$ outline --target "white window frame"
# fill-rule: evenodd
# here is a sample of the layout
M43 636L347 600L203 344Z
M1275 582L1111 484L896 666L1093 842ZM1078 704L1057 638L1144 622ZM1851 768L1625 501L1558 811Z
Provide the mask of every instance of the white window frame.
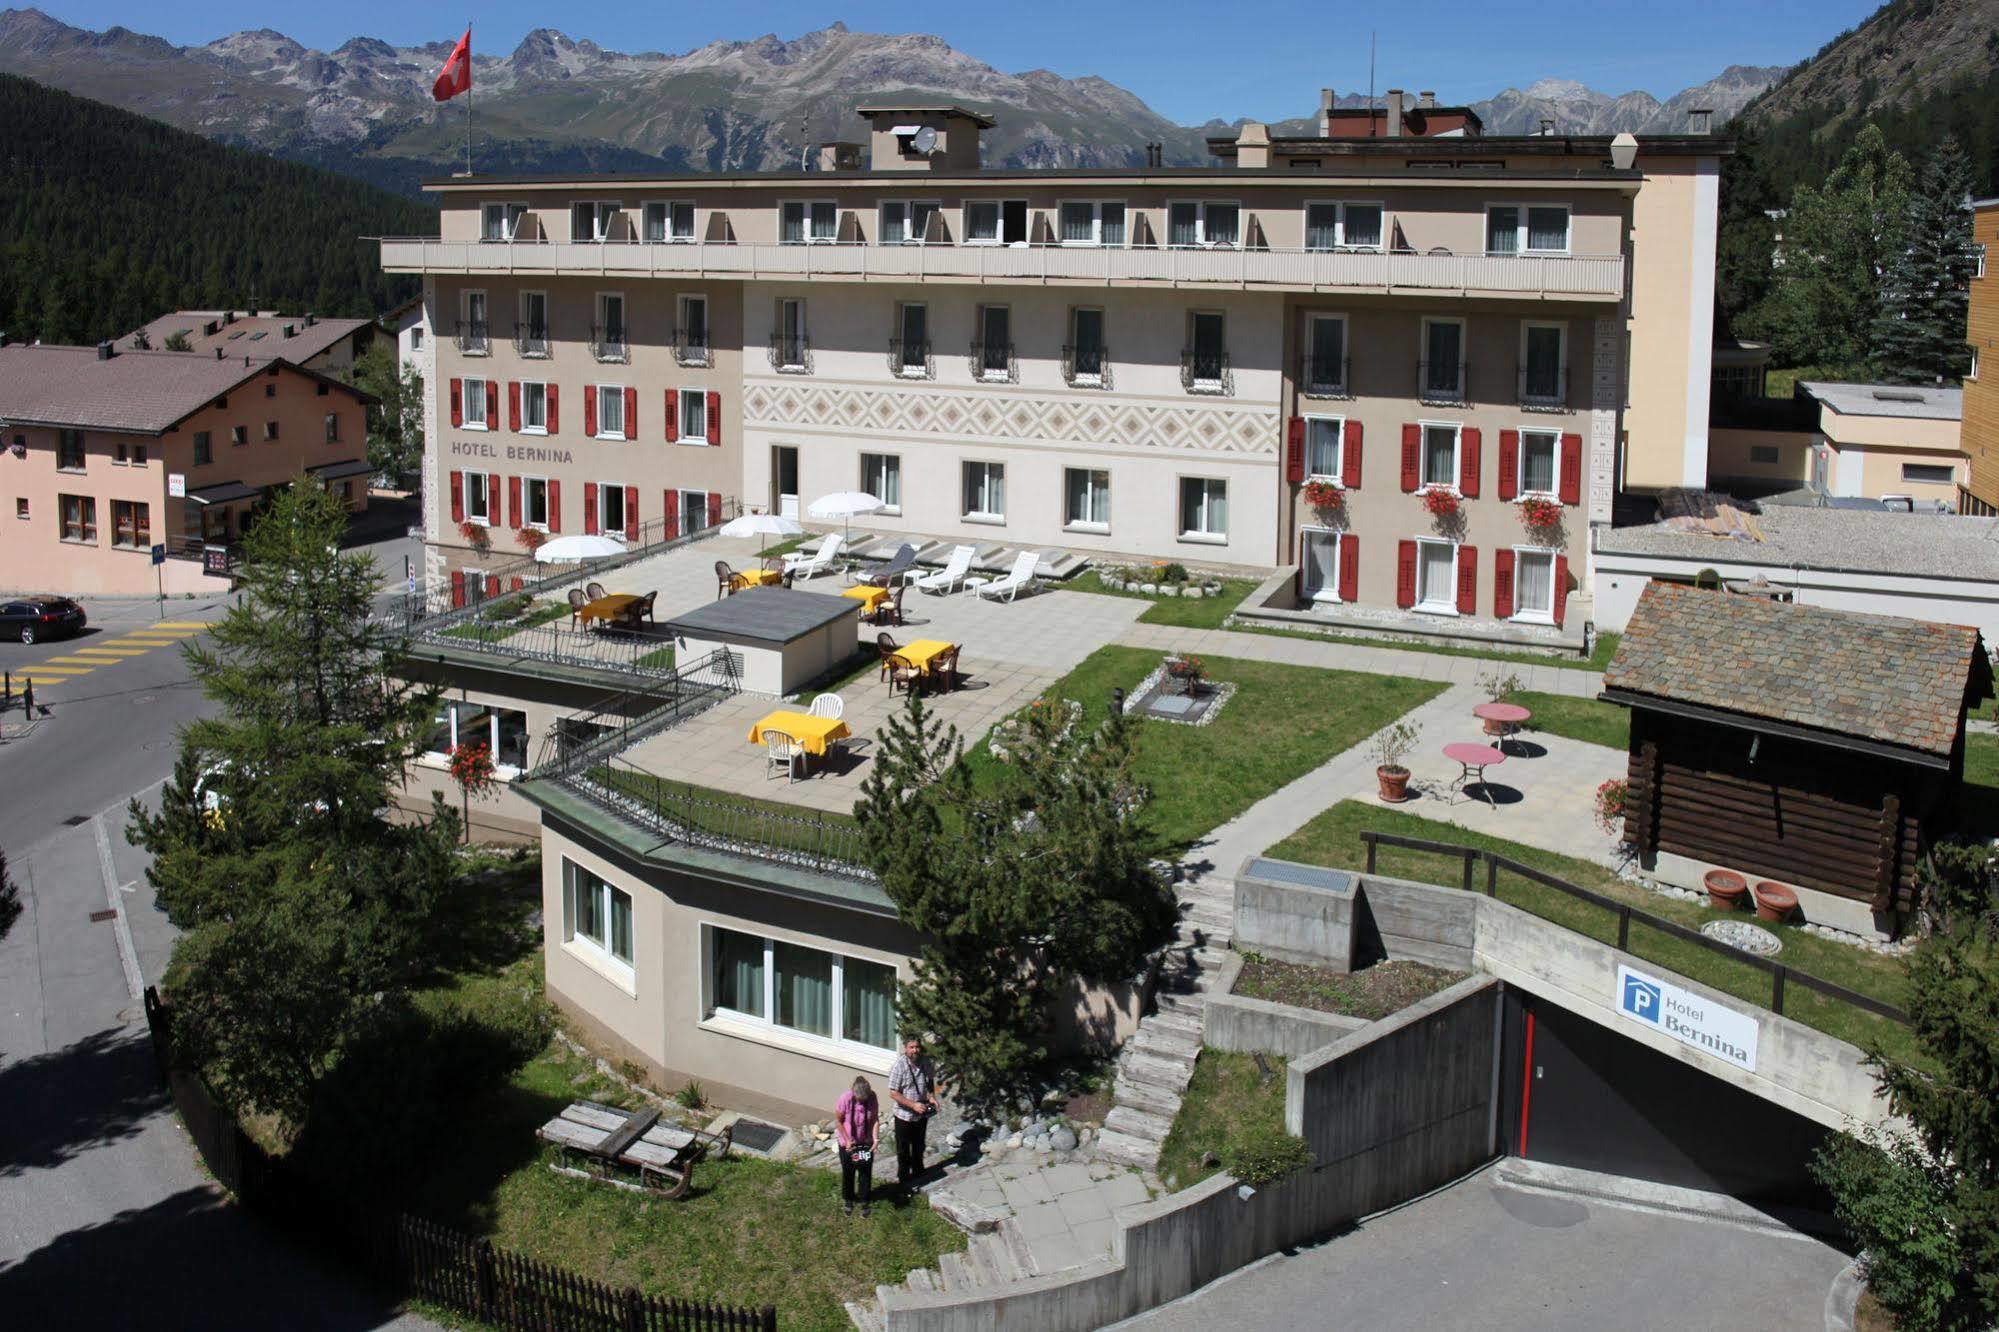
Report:
M1416 538L1417 552L1417 564L1415 572L1415 591L1417 599L1411 608L1421 613L1454 616L1458 616L1457 591L1459 584L1459 542L1444 538L1424 536ZM1423 553L1426 548L1444 548L1450 552L1450 575L1448 581L1447 603L1422 601L1423 581Z
M1341 327L1341 352L1337 380L1330 384L1312 382L1308 379L1300 384L1300 392L1308 396L1340 397L1346 395L1351 353L1351 322L1345 312L1314 312L1307 313L1302 344L1306 361L1310 361L1315 339L1314 335L1315 325L1322 321L1338 323Z
M1566 406L1568 398L1567 389L1569 338L1569 326L1565 320L1521 320L1519 335L1519 381L1517 387L1519 400L1523 405L1540 406ZM1559 345L1556 393L1551 396L1536 396L1529 393L1529 336L1532 329L1555 329L1559 336Z
M686 489L676 489L675 493L680 509L678 516L681 535L708 529L708 499L711 492ZM689 498L695 499L694 507L699 517L699 523L688 522Z
M524 201L502 200L482 201L480 213L480 239L482 243L510 243L516 239L521 223L528 213L529 205ZM488 219L494 210L504 210L501 214L501 234L497 236L488 236Z
M494 381L479 377L467 377L461 379L461 407L460 416L463 429L481 431L488 430L487 404L491 399ZM474 413L472 393L475 384L479 391L479 410Z
M781 360L776 369L795 372L809 370L809 353L807 349L809 341L807 300L803 297L779 297L777 303L774 332L781 343L787 343L797 349L797 360ZM785 323L786 307L794 305L798 313L795 332L787 334Z
M563 917L561 925L564 950L579 958L636 998L635 958L637 947L636 895L612 883L604 876L564 855L562 859ZM601 943L577 932L575 902L579 888L576 875L588 874L598 888L604 892L601 907L605 924L605 941ZM634 960L617 958L610 945L611 936L610 921L613 894L625 896L629 906Z
M1574 209L1566 203L1546 201L1535 203L1510 200L1496 200L1486 203L1481 219L1483 228L1481 242L1483 252L1498 257L1565 255L1572 253ZM1529 208L1558 209L1565 214L1564 243L1561 248L1530 248ZM1515 248L1511 251L1483 250L1490 238L1492 210L1511 207L1516 210L1515 233Z
M1070 247L1125 248L1130 245L1130 227L1131 210L1126 200L1119 198L1100 199L1063 199L1056 203L1054 228L1057 244ZM1072 240L1067 238L1063 212L1074 205L1090 209L1090 239ZM1105 207L1114 207L1121 210L1123 218L1123 240L1107 244L1103 239L1103 215Z
M607 312L610 301L617 301L620 310L618 351L596 358L614 363L623 363L629 360L632 342L629 297L621 290L597 291L594 295L592 337L593 353L599 343L606 347L610 347L609 332L611 325ZM605 331L601 340L597 332L600 328Z
M1177 476L1173 495L1174 511L1174 524L1178 540L1197 544L1226 545L1230 539L1226 524L1229 485L1227 478L1195 474L1182 474ZM1181 526L1185 510L1184 499L1185 487L1191 482L1199 482L1205 487L1220 485L1225 516L1225 528L1219 532L1186 529ZM1207 515L1211 501L1204 498L1202 506L1204 524L1207 520Z
M858 489L884 501L884 507L878 512L897 517L903 512L901 502L901 454L863 451L857 455ZM896 500L892 503L887 502L888 497L871 487L869 483L867 461L870 457L884 460L883 474L893 473L896 481Z
M780 244L831 244L837 242L839 230L839 208L836 200L822 199L792 199L779 201L779 223L778 236ZM785 211L792 208L801 209L801 237L797 242L784 239ZM831 214L831 227L828 233L822 236L815 233L814 222L818 209L823 207Z
M534 359L546 359L552 352L550 332L551 326L549 294L546 289L523 289L517 293L516 310L516 322L523 327L532 328L533 322L529 316L528 305L530 298L540 297L542 312L540 327L542 346L541 351L522 351L521 355Z
M572 200L570 204L571 240L582 243L603 243L609 240L610 234L617 215L623 208L621 200ZM592 208L592 235L585 237L575 235L576 211L580 207Z
M679 386L677 390L677 443L706 447L708 442L707 391L697 387ZM688 423L698 415L699 429L690 429Z
M961 520L970 523L1000 525L1006 521L1005 507L1006 466L1004 462L981 459L962 459L960 469L961 495ZM974 466L985 469L984 475L989 481L981 488L984 495L989 498L991 490L990 479L997 470L1001 505L1000 511L973 509L972 502L971 470Z
M1004 236L1006 208L1007 204L1019 204L1026 212L1027 220L1021 244L1032 243L1032 208L1027 199L1015 198L968 199L961 205L962 245L1003 246L1017 243L1007 241ZM972 215L973 209L987 206L994 209L994 236L990 239L978 239L973 236Z
M525 434L547 435L547 393L548 385L546 381L521 381L521 432ZM541 422L537 424L531 420L530 407L530 389L540 389Z
M1325 482L1343 487L1345 416L1322 413L1305 413L1302 418L1305 423L1305 461L1307 480ZM1331 471L1320 471L1312 467L1311 433L1313 422L1331 422L1334 439L1334 464Z
M1969 369L1966 379L1974 382L1978 380L1979 370L1979 348L1974 346L1970 348L1971 353Z
M626 528L624 510L626 482L608 482L600 480L597 484L597 526L600 534L622 535ZM620 510L619 521L614 524L609 521L609 503L615 493Z
M1165 217L1168 248L1242 248L1245 218L1240 199L1194 199L1182 198L1167 201ZM1192 206L1196 209L1195 240L1191 246L1178 244L1171 240L1173 208L1180 206ZM1235 209L1236 219L1235 235L1232 240L1218 241L1209 238L1208 215L1210 209L1215 207L1231 207Z
M1084 304L1070 307L1067 315L1066 342L1073 349L1081 347L1077 334L1077 317L1083 313L1095 313L1098 317L1100 340L1098 345L1099 357L1099 370L1087 374L1076 369L1072 374L1072 382L1079 385L1100 386L1104 381L1104 372L1108 365L1108 312L1105 306ZM1072 351L1072 366L1075 364Z
M1986 275L1987 246L1981 243L1973 246L1975 253L1975 269L1973 277L1983 279Z
M1111 469L1107 466L1086 466L1064 466L1062 480L1063 530L1102 535L1110 534L1112 505L1111 490ZM1103 479L1103 514L1079 519L1069 512L1070 488L1070 476L1074 473L1101 475Z
M1434 490L1446 490L1462 495L1461 482L1463 471L1463 423L1453 421L1419 420L1419 446L1418 493ZM1450 482L1427 481L1423 475L1428 459L1428 434L1433 429L1445 429L1453 432L1453 457Z
M549 530L548 513L548 490L549 478L544 475L522 476L522 514L524 527L545 532ZM543 517L538 520L533 517L535 506L535 486L540 486L540 495Z
M1201 318L1215 318L1221 320L1221 361L1218 366L1218 376L1213 378L1194 377L1192 382L1199 390L1209 392L1220 391L1225 387L1229 373L1228 360L1229 322L1226 310L1215 308L1189 308L1186 315L1185 332L1185 345L1191 352L1198 349L1197 326Z
M676 354L681 364L689 366L712 366L714 362L714 338L713 309L707 293L678 293L675 305ZM689 348L681 351L681 336L689 326L688 311L693 303L699 303L703 310L703 343L700 349Z
M491 318L492 306L487 288L462 288L459 293L459 324L485 323L485 331L477 345L467 343L460 348L460 354L470 356L485 356L491 354L492 326ZM484 309L484 320L474 320L472 309L475 298Z
M1369 199L1342 200L1326 199L1305 200L1303 215L1305 248L1315 253L1345 251L1380 252L1386 249L1390 222L1390 216L1385 201ZM1380 230L1378 239L1370 244L1356 245L1349 241L1347 233L1347 210L1352 207L1376 208L1380 215ZM1335 240L1330 250L1310 245L1311 229L1310 225L1311 211L1315 208L1331 208L1336 211Z
M492 472L468 471L461 472L461 494L466 521L489 527L496 525L491 509L491 488ZM473 502L476 494L480 508L487 511L483 513L474 513Z
M1954 485L1956 481L1956 469L1954 464L1940 463L1923 463L1903 462L1899 465L1902 484L1923 485ZM1941 480L1929 477L1912 477L1909 473L1911 467L1934 468L1942 468L1950 474Z
M892 961L842 953L818 940L776 935L739 923L702 919L695 933L701 989L701 1027L778 1046L834 1058L847 1065L886 1076L899 1050L900 1019L894 1022L897 1044L891 1047L875 1046L844 1038L844 966L850 960L888 969L899 982L902 970ZM776 1023L775 949L781 944L817 952L831 957L829 1024L832 1035L824 1036ZM714 967L716 930L763 940L763 1016L721 1006L717 999L720 990Z
M922 321L926 336L921 341L935 343L929 335L930 325L928 301L898 301L895 305L895 337L900 351L893 368L898 378L927 379L932 376L932 357L927 353L912 363L909 358L909 343L906 313L912 309L923 310Z
M1516 503L1531 498L1558 499L1560 491L1561 445L1561 430L1545 425L1524 424L1517 429L1515 489ZM1550 475L1553 487L1546 490L1532 490L1527 486L1528 458L1527 440L1530 435L1544 437L1552 441Z
M690 244L696 240L696 213L694 201L689 199L645 200L642 210L641 235L646 244ZM687 211L688 229L685 235L678 234L674 228L675 210L683 208ZM647 234L652 230L652 221L656 213L662 216L661 236L656 240Z
M1555 624L1553 608L1557 593L1554 582L1556 574L1556 551L1546 547L1517 545L1511 548L1514 557L1513 587L1512 592L1513 612L1509 617L1509 621L1550 626ZM1549 607L1545 610L1529 610L1522 607L1520 594L1520 569L1523 562L1531 559L1546 559L1549 572Z
M979 382L996 383L1012 382L1016 374L1013 346L1013 325L1011 304L1006 302L981 302L975 306L975 327L976 339L981 349L974 376ZM988 365L989 356L986 350L987 317L989 311L1003 311L1007 331L1005 362L999 369Z
M1333 550L1333 575L1329 585L1307 589L1308 598L1315 604L1342 604L1338 593L1343 557L1342 545L1340 538L1343 534L1340 530L1317 524L1305 524L1300 527L1301 540L1319 533L1330 538Z
M630 438L628 423L625 419L625 384L599 384L591 385L591 391L597 394L596 414L597 428L594 438L609 441L624 441ZM606 406L607 398L616 402L619 427L615 433L608 429Z
M877 206L877 243L884 245L919 245L925 243L923 231L927 230L927 221L922 229L917 228L914 222L915 210L919 207L928 208L933 212L942 213L944 206L941 200L925 198L880 199ZM887 209L892 206L901 208L904 237L899 240L888 240Z
M1449 392L1453 400L1461 402L1466 399L1468 364L1468 322L1464 316L1427 316L1420 319L1418 359L1421 381L1418 386L1418 395L1420 400L1429 395ZM1434 390L1430 389L1429 351L1430 345L1429 332L1432 325L1455 325L1459 333L1459 354L1457 360L1457 382L1454 390Z

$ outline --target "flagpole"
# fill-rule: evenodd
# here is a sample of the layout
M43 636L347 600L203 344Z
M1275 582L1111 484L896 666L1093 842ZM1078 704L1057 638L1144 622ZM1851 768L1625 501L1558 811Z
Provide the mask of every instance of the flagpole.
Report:
M469 40L471 23L468 19L466 60L467 132L467 176L473 175L472 154L473 128L473 93L472 84L473 60Z

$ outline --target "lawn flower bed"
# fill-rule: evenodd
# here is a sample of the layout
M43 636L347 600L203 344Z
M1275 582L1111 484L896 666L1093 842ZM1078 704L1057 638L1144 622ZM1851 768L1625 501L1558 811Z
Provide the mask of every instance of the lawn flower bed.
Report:
M1220 628L1257 585L1254 580L1194 577L1178 565L1125 567L1113 566L1090 570L1061 585L1062 590L1137 598L1153 603L1140 617L1141 622L1192 628ZM1178 577L1165 577L1168 570L1178 569ZM1149 585L1154 591L1143 591Z
M1406 960L1385 960L1349 974L1323 967L1287 962L1248 953L1232 992L1240 996L1372 1021L1383 1018L1445 989L1465 978L1465 974Z
M1189 1085L1161 1150L1156 1172L1170 1190L1184 1189L1224 1169L1228 1161L1285 1137L1286 1060L1283 1056L1227 1052L1204 1048L1200 1053Z
M481 611L472 619L443 631L443 636L489 643L500 641L520 631L556 620L570 613L569 606L559 602L534 602L524 594L516 594L497 601Z

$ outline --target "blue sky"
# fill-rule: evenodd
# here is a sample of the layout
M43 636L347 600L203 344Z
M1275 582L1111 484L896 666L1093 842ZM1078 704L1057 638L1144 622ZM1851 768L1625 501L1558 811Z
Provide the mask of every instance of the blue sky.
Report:
M1641 88L1663 98L1712 77L1729 64L1793 64L1876 9L1880 0L1540 0L1525 4L1470 0L1389 7L1269 0L1255 6L1170 0L1115 4L1022 0L1007 4L844 8L830 3L563 6L504 0L447 14L442 7L364 0L292 10L260 0L185 0L170 6L126 0L43 0L43 8L63 21L93 29L117 24L192 45L244 28L275 27L308 46L330 49L353 35L375 36L400 45L456 37L471 17L476 50L504 55L531 29L547 25L617 50L687 51L717 39L741 40L773 32L786 39L842 19L854 30L934 32L958 49L1011 73L1044 66L1066 76L1099 75L1138 94L1158 111L1184 124L1240 116L1274 119L1313 111L1320 86L1366 91L1370 26L1377 31L1377 86L1435 89L1444 100L1474 99L1545 77L1573 78L1612 94Z

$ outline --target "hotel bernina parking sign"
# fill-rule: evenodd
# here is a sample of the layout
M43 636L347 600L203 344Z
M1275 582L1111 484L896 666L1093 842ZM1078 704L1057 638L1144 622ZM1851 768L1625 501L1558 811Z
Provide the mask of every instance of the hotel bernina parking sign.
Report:
M1617 1008L1627 1018L1654 1027L1682 1043L1722 1059L1749 1072L1755 1069L1758 1027L1754 1019L1693 992L1619 964Z

